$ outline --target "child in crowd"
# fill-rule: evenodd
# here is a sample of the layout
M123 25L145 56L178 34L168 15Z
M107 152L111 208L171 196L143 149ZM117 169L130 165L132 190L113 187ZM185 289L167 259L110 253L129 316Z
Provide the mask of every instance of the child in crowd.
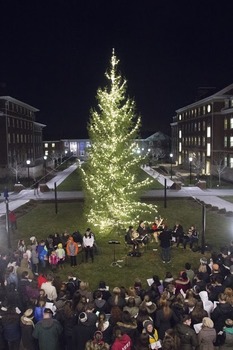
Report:
M59 258L58 258L55 250L53 250L50 255L49 258L49 263L51 267L52 270L56 270L59 260Z
M62 269L64 269L65 255L65 251L62 245L62 243L59 243L57 249L56 248L56 253L58 260L58 266Z

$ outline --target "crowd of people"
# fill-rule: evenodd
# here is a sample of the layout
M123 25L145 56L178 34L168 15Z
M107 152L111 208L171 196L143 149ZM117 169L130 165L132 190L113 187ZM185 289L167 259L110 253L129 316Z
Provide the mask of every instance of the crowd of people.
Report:
M213 252L209 261L204 256L200 260L200 265L193 268L188 261L176 277L169 271L163 276L154 275L145 287L138 277L131 286L116 286L110 291L106 281L100 281L95 290L90 290L89 283L73 276L72 269L77 263L76 258L79 250L83 248L85 261L94 261L94 252L97 248L94 235L89 227L83 236L77 231L70 236L66 231L62 236L58 234L50 235L47 239L37 242L36 237L31 237L28 246L23 240L19 240L17 249L11 255L2 254L0 258L0 349L13 350L64 350L107 350L139 350L158 349L169 350L190 349L209 350L217 348L221 350L233 348L233 241L229 246L221 248L220 253ZM64 283L59 276L59 269L63 269L67 257L72 270ZM174 244L180 245L179 237L174 228L169 239L175 236ZM165 228L156 238L162 242L163 232L167 232ZM144 230L142 221L139 226ZM163 258L169 259L169 255ZM186 247L183 239L182 244Z

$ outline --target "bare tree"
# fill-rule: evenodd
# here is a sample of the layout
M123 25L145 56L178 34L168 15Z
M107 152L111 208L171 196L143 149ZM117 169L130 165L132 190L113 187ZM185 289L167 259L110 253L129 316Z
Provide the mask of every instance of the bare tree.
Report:
M214 160L214 163L213 172L217 174L218 176L219 187L220 185L221 187L221 179L222 175L225 171L227 166L224 163L224 156L221 154L219 154L218 158Z
M24 168L20 162L19 164L16 160L13 165L9 167L10 173L14 175L15 179L15 183L18 183L19 177L19 176L24 174L25 168L25 166Z

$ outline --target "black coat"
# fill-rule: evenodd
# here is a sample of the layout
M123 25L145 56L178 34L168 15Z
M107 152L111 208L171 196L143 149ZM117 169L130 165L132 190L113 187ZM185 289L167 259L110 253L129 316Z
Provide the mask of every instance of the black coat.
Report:
M222 330L225 325L226 318L227 319L233 319L233 307L228 303L219 303L216 308L215 308L211 314L211 319L213 320L214 324L214 328L215 328L217 333Z
M76 350L83 350L85 349L85 345L88 340L93 339L94 334L96 330L96 326L94 325L90 325L90 322L89 324L88 321L83 323L80 322L74 326L72 334L72 348Z

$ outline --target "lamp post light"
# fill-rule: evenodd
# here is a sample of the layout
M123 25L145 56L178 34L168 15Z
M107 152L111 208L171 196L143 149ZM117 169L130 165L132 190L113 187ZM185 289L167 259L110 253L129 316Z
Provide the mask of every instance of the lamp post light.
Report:
M43 158L44 158L44 176L46 179L46 165L47 157L45 154Z
M171 173L170 178L172 181L172 167L173 159L173 155L171 152L170 154L171 168Z
M30 160L26 160L26 162L28 170L28 187L30 187L30 180L29 173L29 169L31 162Z
M191 178L192 174L191 176L192 170L192 164L193 158L191 157L189 157L189 174L190 172L189 177L189 182L191 186Z

